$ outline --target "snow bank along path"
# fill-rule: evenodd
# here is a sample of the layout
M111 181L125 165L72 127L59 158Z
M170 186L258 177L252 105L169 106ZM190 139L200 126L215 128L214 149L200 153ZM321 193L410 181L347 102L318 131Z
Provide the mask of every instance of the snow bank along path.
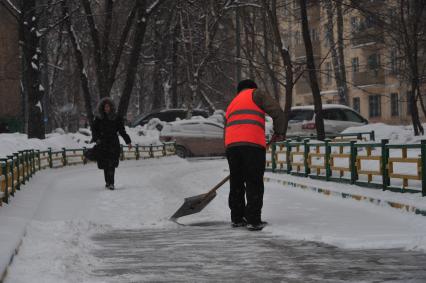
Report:
M229 228L229 210L227 206L228 184L219 190L217 198L201 212L181 219L186 228L167 220L182 203L184 198L204 192L228 174L226 160L201 161L193 162L175 157L160 158L123 162L117 172L117 191L108 191L103 188L102 172L93 164L82 167L69 167L58 170L42 171L35 176L26 192L17 195L13 206L3 207L0 221L19 219L17 203L33 207L23 218L29 219L28 229L19 252L11 266L5 282L116 282L168 280L245 280L244 272L248 266L254 271L248 274L256 280L278 279L299 280L305 279L318 280L332 278L357 281L392 278L399 280L411 279L420 282L426 278L424 270L426 243L426 221L423 217L376 205L320 195L308 191L287 189L275 183L266 183L263 218L271 223L264 231L254 234L242 229L237 230ZM306 241L329 244L336 248ZM276 175L268 172L268 178ZM340 184L332 184L336 189Z
M57 168L71 165L82 164L86 164L86 160L83 156L84 149L64 149L57 151L48 150L44 151L26 150L20 151L12 156L5 158L0 158L0 208L5 200L6 204L13 199L10 197L18 195L19 191L34 175L38 171L48 168ZM44 196L32 191L24 197L16 202L14 197L12 205L17 207L9 216L7 212L2 212L0 216L0 238L4 239L0 245L0 281L4 278L8 265L19 248L23 235L25 235L26 227L28 221L34 212L35 204L39 203L39 198ZM174 143L162 143L157 145L139 145L137 143L133 149L123 148L122 155L122 159L139 159L159 157L174 155Z

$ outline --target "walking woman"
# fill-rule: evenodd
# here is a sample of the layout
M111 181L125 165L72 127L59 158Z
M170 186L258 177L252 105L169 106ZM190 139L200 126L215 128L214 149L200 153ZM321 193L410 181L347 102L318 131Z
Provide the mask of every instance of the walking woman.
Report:
M92 132L92 140L97 143L96 152L98 169L104 169L104 174L106 186L107 189L114 190L114 182L115 168L117 168L119 163L120 147L119 139L117 133L121 135L125 142L131 150L131 140L129 136L125 131L123 119L116 114L114 102L109 98L103 98L98 105L98 114L94 120Z

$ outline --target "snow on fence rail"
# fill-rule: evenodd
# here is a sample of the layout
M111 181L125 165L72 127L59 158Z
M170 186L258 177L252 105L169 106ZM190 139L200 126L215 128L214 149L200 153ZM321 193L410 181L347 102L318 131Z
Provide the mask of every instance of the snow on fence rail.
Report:
M422 140L420 144L388 144L389 140L385 139L380 142L370 142L351 140L345 142L327 139L323 142L306 139L302 141L287 140L269 145L267 151L266 166L267 170L330 181L342 182L386 190L401 192L422 193L422 197L426 195L426 140Z
M362 132L344 133L330 134L326 134L325 137L333 140L342 142L356 140L361 140L365 141L369 140L371 141L375 140L375 132L373 131L370 131L366 132ZM288 135L287 138L294 140L298 140L311 139L315 136L312 135L308 136L294 136Z
M35 172L48 168L57 168L79 164L85 164L89 161L84 157L84 153L88 148L68 149L64 148L58 151L52 151L49 147L49 150L42 151L38 150L25 150L9 155L5 158L0 158L0 207L3 202L8 203L10 196L14 196L17 190L20 190L21 185L25 184ZM121 153L120 158L121 160L154 158L158 157L175 155L175 143L165 143L161 145L152 145L146 146L136 145L129 151L127 146L121 146Z

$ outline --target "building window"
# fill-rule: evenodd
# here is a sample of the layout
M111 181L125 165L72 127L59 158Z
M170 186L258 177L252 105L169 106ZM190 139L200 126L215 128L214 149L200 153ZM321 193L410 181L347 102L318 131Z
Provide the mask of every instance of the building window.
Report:
M297 31L295 33L295 42L297 45L301 44L301 40L300 33L301 32Z
M353 59L352 57L352 72L355 73L359 72L359 61L358 57L354 57Z
M351 31L354 32L358 31L359 27L359 18L357 17L351 17Z
M310 33L312 41L315 42L319 41L319 37L318 34L317 29L313 28L314 29L311 29Z
M324 25L324 35L325 39L324 43L325 47L330 47L332 45L331 42L331 36L329 28L328 30L328 25Z
M369 117L371 118L376 117L380 117L381 115L381 96L379 95L372 95L370 96L369 97Z
M325 82L326 84L330 84L331 83L332 73L332 69L331 64L332 63L328 62L326 64L326 78Z
M359 113L360 113L361 109L360 108L360 98L358 97L354 97L353 99L353 103L352 108Z
M408 91L406 96L407 98L407 114L411 114L412 113L413 99L414 101L413 93L412 91Z
M370 15L368 15L365 19L365 27L367 28L371 28L375 26L375 20L374 16Z
M391 116L399 116L399 106L398 93L391 93Z
M369 70L377 70L379 68L380 64L380 58L379 54L373 54L369 56L368 55L367 61L367 65Z
M392 74L396 74L397 70L397 64L396 51L394 48L391 52L390 57L390 69Z

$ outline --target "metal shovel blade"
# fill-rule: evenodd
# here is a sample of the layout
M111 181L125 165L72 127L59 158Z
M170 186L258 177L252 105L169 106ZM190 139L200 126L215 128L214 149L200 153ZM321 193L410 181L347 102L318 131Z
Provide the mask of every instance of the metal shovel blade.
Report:
M183 205L178 209L170 219L173 220L183 216L194 214L199 212L211 202L216 196L216 192L215 191L191 197L185 198L184 201Z

